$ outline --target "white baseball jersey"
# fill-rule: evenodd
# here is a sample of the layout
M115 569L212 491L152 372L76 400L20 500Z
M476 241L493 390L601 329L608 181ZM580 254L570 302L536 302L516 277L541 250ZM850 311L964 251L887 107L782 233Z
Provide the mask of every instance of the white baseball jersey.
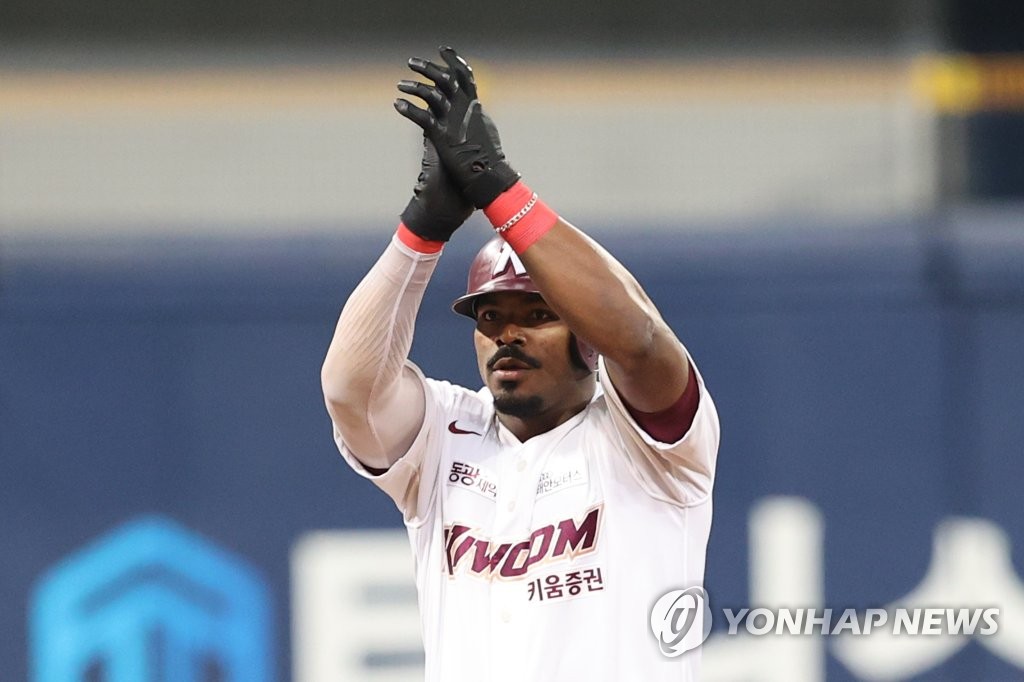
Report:
M388 493L402 511L416 560L416 579L426 655L427 682L584 680L617 682L697 679L699 650L671 659L662 655L648 625L650 608L659 597L670 590L702 585L712 510L711 494L719 437L718 417L713 402L695 368L700 388L699 407L690 430L678 443L659 443L644 432L628 414L602 366L598 391L586 409L553 430L521 442L497 420L489 391L475 391L425 377L409 362L424 384L426 411L423 426L408 452L385 474L373 477L348 451L335 431L340 450L352 467Z

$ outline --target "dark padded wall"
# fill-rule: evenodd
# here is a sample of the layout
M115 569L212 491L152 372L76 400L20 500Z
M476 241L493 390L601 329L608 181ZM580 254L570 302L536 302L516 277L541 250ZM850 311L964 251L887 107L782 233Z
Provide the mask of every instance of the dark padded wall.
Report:
M0 244L0 593L0 680L27 680L26 613L32 586L47 568L116 525L150 511L170 517L253 563L267 579L274 601L279 681L289 679L289 549L300 533L317 528L400 527L389 500L348 471L335 450L319 390L319 365L343 301L388 238L382 235L357 239L306 238L185 242L170 240L41 244L25 239ZM823 511L826 525L826 596L829 604L862 606L894 600L918 584L927 568L935 525L950 515L981 516L1010 533L1018 575L1024 572L1024 529L1020 522L1024 385L1024 237L997 220L981 225L964 220L816 231L606 237L603 241L634 271L693 353L718 404L723 432L707 578L709 590L725 605L747 600L747 518L754 501L772 494L808 497ZM413 355L428 374L476 386L469 324L446 309L461 289L465 264L487 234L475 223L450 245L423 305ZM969 647L924 680L1006 680L1020 674L977 647ZM836 661L829 659L830 680L853 679Z

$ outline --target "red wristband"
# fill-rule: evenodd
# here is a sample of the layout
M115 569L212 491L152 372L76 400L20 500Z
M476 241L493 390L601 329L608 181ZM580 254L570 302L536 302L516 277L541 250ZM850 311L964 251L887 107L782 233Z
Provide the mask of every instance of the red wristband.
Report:
M483 211L494 227L496 232L503 237L516 253L522 253L556 224L559 216L543 202L538 199L536 194L520 180L490 203Z
M444 242L424 239L408 229L404 223L400 222L397 229L396 234L399 240L406 246L415 251L425 254L432 254L440 252L444 246Z

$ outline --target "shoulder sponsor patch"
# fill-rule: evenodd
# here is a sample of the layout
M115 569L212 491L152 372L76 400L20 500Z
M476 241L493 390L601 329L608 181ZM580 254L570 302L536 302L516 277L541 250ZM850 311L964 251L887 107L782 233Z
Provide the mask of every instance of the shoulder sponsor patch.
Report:
M484 468L477 465L457 461L453 461L447 478L447 485L464 488L492 500L496 499L497 490L496 477Z
M567 488L588 483L589 479L586 464L581 458L572 458L572 460L550 463L541 474L538 481L536 492L538 498L558 491Z

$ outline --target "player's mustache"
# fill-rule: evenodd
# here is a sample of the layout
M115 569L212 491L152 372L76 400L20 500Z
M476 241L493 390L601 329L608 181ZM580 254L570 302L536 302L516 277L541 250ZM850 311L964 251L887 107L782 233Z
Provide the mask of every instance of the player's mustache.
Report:
M533 368L538 368L542 365L538 360L528 355L515 345L506 345L499 348L495 354L487 361L487 369L493 369L494 364L500 360L506 358L511 358L524 363Z

